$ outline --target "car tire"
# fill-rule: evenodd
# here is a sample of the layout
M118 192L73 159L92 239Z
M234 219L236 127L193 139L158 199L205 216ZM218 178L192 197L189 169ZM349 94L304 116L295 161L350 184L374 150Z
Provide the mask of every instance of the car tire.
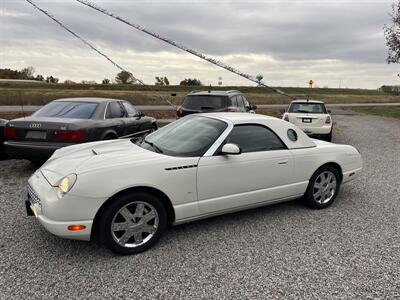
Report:
M330 142L332 141L332 129L331 132L328 134L324 136L324 140Z
M157 197L151 194L142 192L136 192L131 194L126 194L114 199L110 206L104 212L100 219L98 232L101 240L110 250L116 253L124 255L136 254L144 251L150 248L159 240L167 225L167 216L165 207Z
M0 144L0 160L7 159L10 157L7 155L3 149L2 142Z
M28 159L32 165L36 166L34 167L39 167L43 165L46 161L46 159L44 158L28 158Z
M314 173L309 182L306 192L302 198L304 203L310 207L317 209L322 209L327 207L331 205L335 200L340 189L340 176L338 171L335 167L328 165L321 167Z

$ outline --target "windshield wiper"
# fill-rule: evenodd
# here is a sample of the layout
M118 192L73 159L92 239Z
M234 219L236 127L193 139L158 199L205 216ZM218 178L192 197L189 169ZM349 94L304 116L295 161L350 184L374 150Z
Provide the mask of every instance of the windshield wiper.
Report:
M145 139L143 139L143 142L148 144L153 148L157 151L155 152L162 153L164 152L157 146L153 143L148 141Z

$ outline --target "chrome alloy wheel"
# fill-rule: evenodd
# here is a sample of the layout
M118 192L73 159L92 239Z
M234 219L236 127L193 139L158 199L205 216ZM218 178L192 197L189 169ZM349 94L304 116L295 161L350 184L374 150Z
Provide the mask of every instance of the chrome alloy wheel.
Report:
M137 247L146 243L153 237L157 230L159 225L159 217L155 208L148 203L139 201L134 201L122 207L115 215L111 224L111 231L113 239L121 246L130 248Z
M332 172L328 171L324 171L317 177L314 183L313 190L313 196L315 201L320 204L325 204L329 202L334 196L336 192L337 188L337 184L335 175Z

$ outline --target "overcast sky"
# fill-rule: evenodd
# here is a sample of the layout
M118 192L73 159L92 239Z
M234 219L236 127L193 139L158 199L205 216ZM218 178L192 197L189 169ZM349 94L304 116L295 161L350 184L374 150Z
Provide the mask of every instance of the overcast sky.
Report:
M317 86L364 88L376 88L384 84L398 84L400 79L397 75L399 65L388 65L385 61L387 52L382 26L389 21L392 0L370 1L353 0L319 1L292 0L274 1L161 1L125 0L101 1L97 0L93 2L131 21L222 61L247 73L264 75L264 82L276 86L307 86L308 79L313 79ZM224 85L252 85L252 83L151 37L73 0L32 1L52 14L136 76L147 83L154 83L154 76L167 76L174 85L186 77L196 77L206 84L216 84L221 76ZM104 78L114 78L119 70L59 26L24 0L0 0L0 66L16 69L33 66L38 73L76 81L85 80L100 81Z

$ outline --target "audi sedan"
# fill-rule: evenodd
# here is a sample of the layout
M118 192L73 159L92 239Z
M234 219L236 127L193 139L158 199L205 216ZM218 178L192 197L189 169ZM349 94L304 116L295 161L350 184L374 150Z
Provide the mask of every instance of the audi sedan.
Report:
M155 244L167 227L213 216L300 198L311 207L319 209L326 208L334 202L341 185L357 177L362 169L362 160L359 152L352 146L335 144L312 139L296 126L283 120L262 115L243 113L211 113L186 116L168 125L142 139L94 142L60 149L38 170L29 178L27 208L28 214L34 215L49 232L64 238L84 240L98 239L116 253L131 254L143 251Z
M96 98L67 98L52 101L40 109L31 116L12 120L7 123L4 133L5 137L4 147L7 154L14 158L24 158L34 161L42 161L48 159L55 150L70 145L92 141L116 139L120 137L136 134L140 135L157 129L156 120L136 110L134 106L126 101L114 99Z

